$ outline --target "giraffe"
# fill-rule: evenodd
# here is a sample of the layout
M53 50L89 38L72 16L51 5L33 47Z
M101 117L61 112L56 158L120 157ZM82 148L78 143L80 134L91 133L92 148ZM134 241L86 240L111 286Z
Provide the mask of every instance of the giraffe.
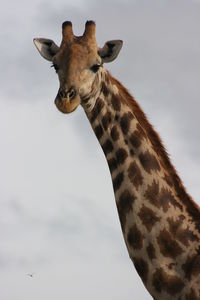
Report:
M113 61L118 55L124 43L120 40L113 40L106 42L102 48L98 47L95 35L96 26L94 21L86 21L84 34L78 37L74 35L71 22L67 21L62 24L62 41L59 47L52 40L41 38L34 39L35 46L44 58L52 62L59 79L60 85L55 101L58 110L64 113L71 113L81 104L105 155L111 175L118 213L124 239L131 260L144 285L154 300L167 300L171 299L184 300L195 300L200 299L200 209L189 195L170 160L168 155L159 136L136 101L130 94L127 89L104 68L104 64Z

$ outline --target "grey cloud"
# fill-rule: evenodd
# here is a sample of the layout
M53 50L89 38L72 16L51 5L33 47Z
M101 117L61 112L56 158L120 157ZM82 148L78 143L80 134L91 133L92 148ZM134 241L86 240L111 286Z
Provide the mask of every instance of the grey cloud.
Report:
M2 48L0 105L1 167L0 217L2 246L0 254L0 268L3 290L0 287L0 293L5 300L16 298L23 299L51 299L78 299L83 296L89 299L132 299L137 292L137 299L150 299L128 258L121 232L113 195L111 180L105 159L82 109L69 116L61 115L54 107L53 100L58 88L58 80L48 63L40 58L32 42L32 38L36 36L53 38L59 45L61 37L61 23L67 19L72 20L75 34L82 34L85 21L90 18L96 20L98 45L103 45L106 40L120 38L124 40L124 45L117 61L106 66L134 95L163 139L189 191L198 199L199 191L199 153L200 147L198 127L199 97L200 93L198 80L200 67L199 54L200 43L199 36L199 18L200 2L183 0L175 1L111 1L75 1L70 4L66 1L47 2L38 0L31 3L21 0L13 4L7 3L7 10L2 11L1 24L4 29L1 34ZM37 272L35 280L27 283L26 273Z

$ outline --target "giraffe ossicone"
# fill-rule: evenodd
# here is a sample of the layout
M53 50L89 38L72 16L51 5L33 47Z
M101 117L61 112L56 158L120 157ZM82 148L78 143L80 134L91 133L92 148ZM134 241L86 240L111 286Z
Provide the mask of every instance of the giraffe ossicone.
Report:
M104 152L111 173L117 208L125 242L131 259L145 286L155 300L200 300L200 209L186 191L157 133L147 119L139 105L122 84L112 76L104 67L104 63L108 63L116 59L122 47L122 40L113 40L106 42L102 48L98 47L95 36L95 23L91 21L86 22L85 30L82 36L78 37L74 35L71 21L63 22L62 31L62 41L59 47L52 40L41 38L34 39L35 44L42 57L52 62L59 79L60 85L55 101L57 108L64 113L69 113L75 110L80 104L83 108Z

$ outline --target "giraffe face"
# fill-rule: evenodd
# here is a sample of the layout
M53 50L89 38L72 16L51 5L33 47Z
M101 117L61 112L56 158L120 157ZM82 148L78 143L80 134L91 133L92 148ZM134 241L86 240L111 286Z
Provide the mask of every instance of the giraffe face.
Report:
M102 66L101 62L101 58L98 54L98 49L96 44L94 43L93 47L90 45L85 44L85 41L77 40L72 44L60 49L53 59L53 64L56 71L58 75L60 86L58 93L55 100L56 107L62 112L67 113L74 111L84 98L88 97L91 94L94 87L93 85L96 77L99 70Z
M75 110L78 106L85 98L89 98L96 91L100 88L100 82L98 79L99 70L103 67L103 62L110 62L116 58L122 46L122 41L118 40L110 41L105 44L103 48L98 48L95 37L95 24L92 20L86 23L84 35L79 38L73 35L71 22L63 22L63 39L60 47L57 46L52 40L40 38L34 40L34 42L41 55L46 59L52 62L59 79L60 85L55 101L57 108L64 113L69 113Z

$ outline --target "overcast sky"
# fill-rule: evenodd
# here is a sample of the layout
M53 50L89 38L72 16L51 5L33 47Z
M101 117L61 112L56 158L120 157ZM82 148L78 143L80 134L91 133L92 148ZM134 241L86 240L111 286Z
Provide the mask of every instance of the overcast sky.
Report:
M61 23L66 20L72 20L75 35L82 35L86 19L96 20L99 47L107 40L120 38L125 43L117 60L107 66L114 76L118 78L133 94L160 135L188 191L200 205L200 180L200 134L199 130L200 92L200 0L106 0L96 1L72 0L43 1L8 0L1 4L0 19L1 56L0 89L0 236L0 298L7 300L20 299L39 300L72 299L103 300L135 299L150 300L151 298L145 290L129 258L123 239L117 214L110 176L105 159L82 108L70 115L63 115L55 107L54 100L58 87L58 78L49 63L40 57L32 42L33 37L47 37L59 44L61 39ZM26 275L34 272L33 278Z

